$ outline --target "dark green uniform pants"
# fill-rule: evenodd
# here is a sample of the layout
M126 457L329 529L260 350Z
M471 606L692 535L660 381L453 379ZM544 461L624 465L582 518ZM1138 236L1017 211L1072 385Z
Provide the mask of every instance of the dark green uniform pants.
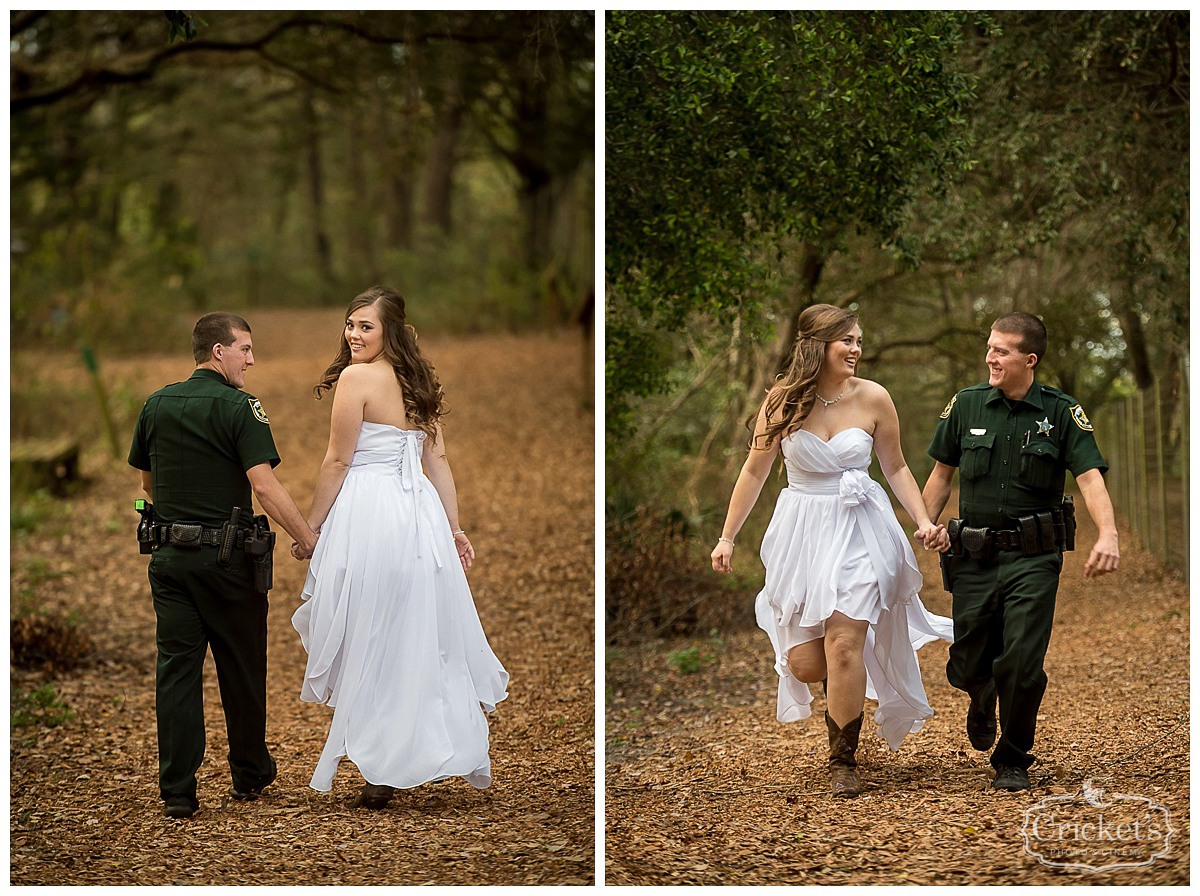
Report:
M255 591L249 557L237 550L228 569L216 564L217 547L186 549L167 545L158 549L149 563L149 575L157 621L156 703L161 797L186 796L196 799L196 774L205 750L202 674L207 650L211 645L226 721L232 779L236 789L266 786L275 776L276 766L265 744L267 595Z
M950 648L947 675L951 685L975 697L993 679L998 691L1000 738L991 755L992 766L1030 767L1037 715L1047 684L1043 663L1049 644L1062 559L1060 551L1025 558L1019 552L1002 551L987 562L964 557L954 557L953 610L955 642Z

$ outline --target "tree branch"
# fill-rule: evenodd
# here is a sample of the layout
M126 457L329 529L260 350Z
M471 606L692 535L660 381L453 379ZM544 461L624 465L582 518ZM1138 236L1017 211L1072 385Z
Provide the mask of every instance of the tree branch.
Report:
M312 16L296 16L278 22L258 37L237 41L201 40L167 45L151 52L132 57L128 65L120 68L109 67L85 70L72 80L40 91L14 94L10 101L10 114L18 114L40 106L52 104L77 93L123 84L139 83L151 79L162 65L203 53L257 53L268 62L325 89L335 89L318 81L301 67L287 62L266 51L266 47L287 32L310 27L338 29L370 43L387 44L422 44L438 40L450 40L467 44L495 42L498 37L494 34L454 30L401 34L371 32L354 23ZM37 19L34 13L19 22L22 30ZM19 23L13 23L12 33L17 33Z

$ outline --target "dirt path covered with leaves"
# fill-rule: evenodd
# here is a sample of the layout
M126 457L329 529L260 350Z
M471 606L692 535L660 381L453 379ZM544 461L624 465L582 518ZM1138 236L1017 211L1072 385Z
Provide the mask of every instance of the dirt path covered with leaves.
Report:
M12 593L37 614L68 614L88 640L83 664L71 669L13 669L13 694L27 693L50 681L75 716L63 725L13 728L11 753L11 880L12 884L208 885L407 884L588 884L594 882L594 417L581 406L579 335L427 337L421 341L441 377L448 399L447 440L464 523L479 554L468 579L490 644L511 674L510 695L490 717L494 785L478 792L460 780L399 792L385 812L349 808L363 780L345 761L328 795L306 786L327 732L331 711L297 699L306 657L291 623L307 564L291 560L281 533L269 619L268 742L279 765L279 778L256 803L230 800L224 724L211 656L204 676L208 743L199 778L200 813L185 822L163 818L158 792L153 682L154 616L142 558L133 539L137 473L108 456L101 441L86 457L87 487L12 539ZM341 321L338 310L252 314L257 365L247 375L247 389L263 400L283 460L276 473L306 513L328 434L329 400L313 401L311 387L332 356ZM142 395L190 375L187 327L150 349L103 362L107 382ZM66 366L36 375L61 378L64 389L88 389L82 369ZM14 358L14 381L33 368Z
M812 719L785 726L775 722L776 677L767 636L753 627L752 596L745 600L749 629L702 638L610 648L606 671L606 882L610 884L763 885L1187 884L1190 876L1188 588L1170 576L1123 530L1121 572L1095 581L1082 580L1085 549L1067 557L1047 665L1049 684L1039 717L1032 794L992 792L987 754L972 750L963 729L967 699L945 680L946 643L923 647L919 657L934 716L894 754L876 734L869 708L858 757L866 792L854 801L828 797L823 696L817 695ZM1106 793L1143 796L1168 811L1174 831L1166 855L1145 867L1094 872L1050 867L1027 853L1021 832L1029 808L1050 795L1073 801L1085 783ZM922 597L930 611L950 615L934 556L917 549L925 581ZM1082 509L1079 544L1090 550L1096 534ZM682 673L680 656L689 657L700 670ZM742 565L759 562L753 550L741 554Z

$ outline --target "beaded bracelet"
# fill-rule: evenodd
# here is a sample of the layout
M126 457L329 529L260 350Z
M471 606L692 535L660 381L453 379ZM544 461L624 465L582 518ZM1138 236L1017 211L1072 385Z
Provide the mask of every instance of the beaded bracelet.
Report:
M731 547L735 546L734 541L721 535L717 541L722 542L728 543Z

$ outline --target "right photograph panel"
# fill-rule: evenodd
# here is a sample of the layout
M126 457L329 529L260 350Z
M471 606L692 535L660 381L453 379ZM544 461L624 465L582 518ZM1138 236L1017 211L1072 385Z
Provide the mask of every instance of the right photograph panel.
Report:
M609 885L1184 884L1190 880L1189 843L1189 19L1187 11L803 11L605 12L605 883Z

